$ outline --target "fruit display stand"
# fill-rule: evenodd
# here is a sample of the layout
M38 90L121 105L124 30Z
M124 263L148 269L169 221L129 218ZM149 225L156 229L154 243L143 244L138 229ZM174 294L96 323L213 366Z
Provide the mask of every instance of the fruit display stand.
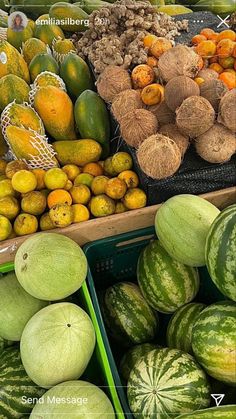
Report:
M116 419L124 419L122 408L119 400L110 366L101 331L86 283L85 282L78 292L75 297L75 302L88 313L92 321L96 334L97 343L95 349L94 353L92 357L84 375L83 374L83 379L87 380L101 387L107 394L112 402L116 415ZM0 275L5 274L14 270L14 264L11 262L0 266Z
M154 205L152 206L127 212L98 219L90 220L79 224L75 224L63 229L56 229L55 232L67 236L82 246L89 242L108 237L115 236L119 234L148 227L153 225L155 215L159 205ZM221 209L222 209L236 202L236 187L233 187L201 195L203 197ZM12 262L18 248L29 236L24 236L4 241L0 245L0 264Z

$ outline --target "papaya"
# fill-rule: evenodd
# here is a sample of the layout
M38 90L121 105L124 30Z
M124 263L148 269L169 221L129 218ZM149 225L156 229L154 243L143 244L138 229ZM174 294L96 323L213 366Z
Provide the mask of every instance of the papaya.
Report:
M21 103L30 101L29 100L29 94L30 90L29 86L24 80L13 74L10 74L5 76L0 79L0 114L7 105L15 100L15 102L20 104Z
M28 19L28 22L33 31L34 34L35 27L36 25L34 20L30 19Z
M90 14L95 10L99 10L100 8L110 6L110 3L105 1L99 0L83 0L83 5L81 6L84 11L89 14ZM79 5L79 2L78 3Z
M28 130L24 128L9 125L6 129L6 133L7 141L13 154L16 159L23 160L27 162L29 168L41 168L46 169L56 166L56 162L54 157L55 153L51 145L46 142L45 138L33 131Z
M34 37L38 38L39 39L51 47L52 43L55 38L57 39L59 38L64 39L65 37L64 33L60 27L59 26L50 24L49 17L49 15L42 15L37 19L34 33Z
M44 54L39 54L35 56L32 60L29 65L29 68L31 80L33 82L39 74L45 71L49 71L56 74L59 74L59 67L56 61L52 56L47 53L42 53Z
M8 17L7 15L5 16L0 15L0 28L8 28Z
M96 92L90 90L86 90L77 98L74 109L75 120L77 128L82 138L89 138L93 139L97 141L101 144L103 149L102 158L106 158L109 153L110 131L110 124L109 115L105 103Z
M87 64L82 58L75 54L69 53L65 58L62 63L60 67L60 75L66 84L67 90L69 94L72 99L76 99L83 91L89 89L93 89L93 82L92 78L91 73Z
M76 49L73 43L70 39L55 39L53 42L52 47L53 55L56 60L58 63L62 63L67 55L68 54L72 52L74 53L76 50Z
M19 51L21 51L22 45L24 42L33 37L33 30L30 24L28 22L27 26L22 30L23 31L17 32L13 30L9 27L7 30L7 41L12 45Z
M63 90L66 91L65 82L61 79L62 78L54 73L47 71L44 72L40 73L36 78L33 85L33 89L37 89L36 90L42 87L53 86L58 87L58 88Z
M7 153L8 149L8 148L3 136L1 126L0 128L0 158L1 158Z
M54 19L58 20L58 24L63 30L71 32L80 32L84 31L88 29L89 23L88 15L82 8L75 4L71 4L64 2L59 2L53 5L52 5L49 11L49 16ZM73 19L75 23L70 23Z
M9 7L7 4L6 0L0 0L0 9L4 11L7 11Z
M82 140L68 141L58 141L53 143L52 145L56 153L56 157L59 162L63 166L67 164L74 164L78 166L85 166L87 163L99 161L102 151L101 145L97 142L91 139L80 139Z
M12 125L18 127L22 127L26 129L30 129L36 131L39 135L44 135L45 133L42 121L38 115L33 108L26 104L18 104L13 102L6 107L1 116L1 123L3 130L3 135L5 134L7 126Z
M45 127L48 133L53 139L58 140L72 140L76 139L74 118L73 109L73 105L71 100L65 91L53 86L46 86L48 87L43 87L36 91L34 98L34 106L36 110L42 119Z
M24 13L29 17L36 19L41 15L47 13L52 5L58 1L56 0L49 0L45 1L39 0L10 0L11 9L11 13L15 11L20 11ZM70 0L66 0L64 1L68 1Z
M27 64L22 56L16 48L11 45L11 44L4 40L2 42L0 39L0 78L8 74L14 74L26 81L29 85L30 81L30 77L28 68Z
M29 39L24 43L22 48L23 56L27 64L29 65L32 60L36 55L44 53L47 53L47 45L39 39L35 38L30 38L32 39Z

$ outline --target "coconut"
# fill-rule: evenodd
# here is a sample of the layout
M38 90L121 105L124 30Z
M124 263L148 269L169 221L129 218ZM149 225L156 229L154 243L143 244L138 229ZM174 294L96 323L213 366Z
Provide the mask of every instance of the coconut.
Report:
M154 179L163 179L171 176L179 169L181 162L181 154L179 149L175 142L171 139L159 133L151 136L149 138L145 139L139 148L137 153L137 157L140 167L144 173Z
M181 153L182 159L186 152L189 145L189 138L181 133L178 128L175 124L169 124L162 126L159 132L165 136L168 137L174 141L177 145L178 146Z
M226 86L221 80L217 79L212 79L205 82L200 85L200 92L201 96L208 100L211 104L216 112L218 112L220 101L223 96L227 91L227 87Z
M139 92L133 89L128 89L118 94L112 102L111 110L115 118L119 123L121 119L121 118L125 116L127 113L136 109L140 109L144 106Z
M161 77L167 82L173 78L178 76L183 75L193 78L198 74L200 66L201 58L193 49L184 45L177 45L167 51L163 54L161 56L158 63L158 67L160 72Z
M156 117L150 111L143 109L137 109L130 112L123 117L120 122L120 127L121 135L126 142L128 144L133 147L137 148L146 138L156 133L158 129L158 122Z
M97 89L99 94L106 102L110 102L114 100L115 96L121 92L127 89L131 89L132 87L131 78L128 71L119 66L112 65L106 67L104 71L100 74L96 83Z
M219 110L218 121L224 125L229 129L235 133L236 131L236 89L232 89L232 90L227 92L222 98L220 102Z
M180 131L191 138L195 138L209 130L213 126L215 118L215 113L214 109L208 100L200 96L193 96L184 100L181 106L177 109L176 114L176 123Z
M206 132L198 137L195 142L196 150L201 157L208 162L213 163L224 163L228 161L236 151L236 139L234 133L224 126L218 123L214 123L216 124Z
M206 68L203 69L199 72L197 77L201 78L206 82L213 79L218 79L219 75L217 72L212 69Z
M174 111L180 106L185 99L191 96L200 96L200 89L197 83L189 77L185 76L179 76L171 79L167 84L165 88L165 100L169 108Z
M156 117L160 126L172 123L175 123L175 114L167 105L165 101L164 101L159 104L150 106L147 109L151 111Z

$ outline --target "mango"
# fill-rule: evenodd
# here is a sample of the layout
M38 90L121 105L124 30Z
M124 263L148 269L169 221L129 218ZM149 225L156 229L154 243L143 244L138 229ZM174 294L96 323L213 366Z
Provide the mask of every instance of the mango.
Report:
M93 162L99 161L102 152L102 148L100 144L94 140L90 139L81 139L83 140L69 141L59 141L53 143L53 148L57 154L56 156L61 165L74 164L79 166L83 166L88 163Z

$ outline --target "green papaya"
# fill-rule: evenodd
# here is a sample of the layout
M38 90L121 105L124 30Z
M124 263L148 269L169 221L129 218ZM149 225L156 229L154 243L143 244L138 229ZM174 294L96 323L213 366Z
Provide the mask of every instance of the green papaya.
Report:
M76 124L78 130L82 138L90 138L95 140L101 144L103 149L102 158L106 158L109 154L110 132L110 124L109 115L105 103L97 93L91 90L85 90L78 98L75 103L74 112Z
M229 0L225 1L219 0L200 0L195 4L194 9L194 10L198 11L202 10L206 10L218 15L226 15L235 12L236 8L236 1L234 0Z
M10 0L11 9L11 13L15 11L20 11L24 13L29 17L36 19L41 15L49 12L50 7L58 1L56 0L45 0L47 1L41 0ZM65 0L65 2L69 2L71 0Z
M17 49L21 52L22 44L25 42L29 39L33 37L33 31L31 25L28 23L26 27L21 32L17 32L10 28L7 29L7 41Z
M32 83L36 79L37 75L45 71L49 71L56 74L59 74L59 67L55 59L50 55L46 53L35 55L29 65L29 70Z
M105 1L99 0L83 0L83 5L81 5L81 7L86 13L90 14L95 10L99 10L100 8L110 6L111 4ZM79 4L79 1L78 3L75 4Z
M67 90L69 94L72 99L77 99L80 94L84 91L88 89L93 89L93 83L91 74L88 66L84 60L80 57L73 53L69 53L65 58L62 63L60 67L60 76L64 81L66 85Z
M1 16L0 14L0 28L8 28L8 20L7 16Z
M36 22L36 25L34 33L34 37L38 38L39 39L46 44L47 44L51 47L54 40L54 39L58 39L60 38L64 40L65 36L62 30L59 26L50 24L49 18L50 19L49 15L46 14L39 17ZM48 24L46 23L48 20ZM42 23L43 20L43 25Z
M77 5L75 4L71 4L64 2L58 2L51 7L49 11L49 16L54 19L58 20L58 24L63 30L71 32L80 32L84 31L88 28L89 22L88 18L88 14Z

